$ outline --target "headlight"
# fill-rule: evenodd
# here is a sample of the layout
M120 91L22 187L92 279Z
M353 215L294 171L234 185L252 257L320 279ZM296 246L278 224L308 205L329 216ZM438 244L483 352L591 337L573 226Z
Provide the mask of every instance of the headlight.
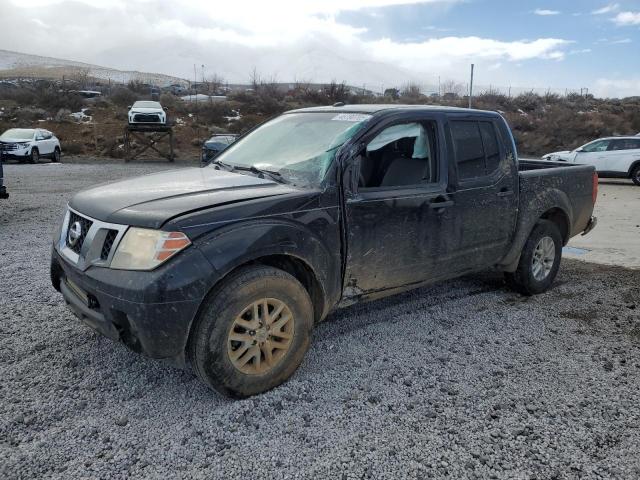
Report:
M115 269L134 270L151 270L157 267L192 243L183 232L170 232L130 227L119 244L112 260L110 267Z

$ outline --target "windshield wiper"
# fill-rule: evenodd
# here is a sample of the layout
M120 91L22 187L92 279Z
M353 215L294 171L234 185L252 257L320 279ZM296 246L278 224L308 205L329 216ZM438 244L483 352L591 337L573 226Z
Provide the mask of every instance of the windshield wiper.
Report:
M243 171L248 171L258 175L268 175L272 179L279 183L288 183L284 178L279 172L264 169L260 169L252 165L250 166L244 166L235 165L231 166L236 170Z

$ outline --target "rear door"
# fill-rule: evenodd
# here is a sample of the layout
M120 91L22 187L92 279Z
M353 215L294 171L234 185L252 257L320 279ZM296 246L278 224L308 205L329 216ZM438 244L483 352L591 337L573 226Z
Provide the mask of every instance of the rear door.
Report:
M453 214L455 221L455 234L451 239L455 242L450 253L452 265L459 271L473 270L493 265L505 255L510 245L516 222L518 201L517 167L510 140L505 138L499 124L502 120L487 116L461 115L450 115L448 126L449 141L451 145L451 163L455 171L455 180L451 197L454 203Z
M640 160L640 138L626 138L624 139L617 139L611 140L607 154L607 157L605 163L606 171L624 174L627 174L632 163L636 160Z

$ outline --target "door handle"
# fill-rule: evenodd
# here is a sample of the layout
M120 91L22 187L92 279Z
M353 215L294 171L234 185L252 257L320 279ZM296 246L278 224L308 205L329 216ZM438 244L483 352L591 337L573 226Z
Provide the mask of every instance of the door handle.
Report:
M510 196L514 194L514 192L512 189L508 188L502 188L497 194L498 197L505 197Z

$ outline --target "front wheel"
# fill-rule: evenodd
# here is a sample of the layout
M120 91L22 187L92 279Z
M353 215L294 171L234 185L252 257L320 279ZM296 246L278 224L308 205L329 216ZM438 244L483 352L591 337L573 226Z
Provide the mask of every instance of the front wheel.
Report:
M263 266L252 266L240 270L228 279L206 300L196 321L189 343L189 357L196 374L208 386L224 394L235 397L246 397L264 392L286 381L300 365L309 346L314 315L312 303L306 290L295 277L279 269Z
M34 148L33 150L32 148L31 154L29 158L29 163L34 164L39 162L39 157L40 157L38 149Z
M56 147L52 156L51 159L53 163L59 163L60 161L61 155L60 150Z
M515 290L525 295L539 294L548 290L552 284L558 272L561 260L563 242L559 229L553 222L546 220L539 220L535 226L523 248L518 266L515 272L506 272L505 277L508 285Z
M633 170L631 174L631 178L635 185L640 186L640 164L633 169Z

